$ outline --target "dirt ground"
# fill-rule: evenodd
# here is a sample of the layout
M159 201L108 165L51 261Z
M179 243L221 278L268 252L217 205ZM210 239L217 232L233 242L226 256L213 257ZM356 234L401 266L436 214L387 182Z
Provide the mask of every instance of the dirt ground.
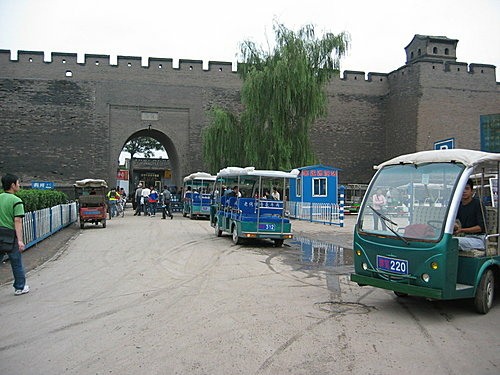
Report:
M192 220L176 215L174 220L133 216L129 211L125 217L111 220L106 227L70 228L25 253L25 263L34 269L28 272L28 280L32 289L29 294L15 297L10 282L4 282L0 289L0 374L331 374L500 374L500 307L497 303L488 315L477 315L468 301L434 302L415 297L397 298L390 292L369 287L359 287L348 279L353 266L351 249L353 218L349 218L345 228L297 221L293 223L296 240L287 242L283 248L275 248L269 241L254 241L234 246L229 236L216 237L207 220ZM9 264L0 265L2 281L8 279Z

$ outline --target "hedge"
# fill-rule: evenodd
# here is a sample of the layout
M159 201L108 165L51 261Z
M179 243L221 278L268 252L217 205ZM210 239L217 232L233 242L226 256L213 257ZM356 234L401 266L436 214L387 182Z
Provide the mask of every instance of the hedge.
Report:
M42 209L52 207L60 204L64 204L68 202L68 198L66 194L62 192L58 191L48 190L34 190L20 190L16 195L20 197L24 204L24 208L25 212L37 211ZM0 193L3 193L3 190L0 190Z

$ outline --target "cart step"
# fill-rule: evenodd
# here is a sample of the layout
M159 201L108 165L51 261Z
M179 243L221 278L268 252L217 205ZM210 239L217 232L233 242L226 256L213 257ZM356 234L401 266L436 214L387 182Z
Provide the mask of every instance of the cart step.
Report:
M456 289L457 291L462 290L472 289L473 287L472 285L462 284L457 283L456 285Z

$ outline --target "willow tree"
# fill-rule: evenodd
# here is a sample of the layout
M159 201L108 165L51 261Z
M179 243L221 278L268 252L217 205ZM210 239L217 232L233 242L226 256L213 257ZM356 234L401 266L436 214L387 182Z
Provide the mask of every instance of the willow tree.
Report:
M243 141L239 121L235 115L218 107L213 107L210 112L211 122L203 131L203 158L211 173L215 173L220 169L227 166L236 166L245 164L245 157L241 146Z
M271 51L266 51L249 40L241 43L241 60L238 69L243 81L241 96L245 111L239 120L235 119L232 123L237 132L239 142L237 146L245 163L263 169L287 169L311 164L316 161L310 142L310 129L315 120L326 114L327 99L325 86L334 74L338 74L341 59L347 51L349 40L348 33L333 34L325 33L320 38L316 37L314 26L308 25L295 32L278 23L274 23L275 45ZM233 141L230 137L235 134L227 131L215 139L211 129L205 132L205 144L210 138L216 151L221 146ZM225 116L234 116L225 111ZM224 134L229 134L229 138L225 138Z

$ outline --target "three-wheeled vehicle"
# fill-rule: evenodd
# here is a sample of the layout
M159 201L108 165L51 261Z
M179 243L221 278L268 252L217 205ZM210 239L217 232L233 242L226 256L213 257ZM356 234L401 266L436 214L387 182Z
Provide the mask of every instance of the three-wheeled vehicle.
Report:
M98 223L102 223L103 228L106 228L107 204L107 199L106 195L107 185L105 180L97 179L86 179L77 181L74 185L75 191L75 195L78 201L79 207L79 217L80 229L84 228L85 223L91 223L97 225Z
M286 190L289 179L296 178L298 171L287 172L267 170L256 170L252 167L243 168L237 167L229 167L218 171L217 180L214 190L214 203L211 208L210 214L210 220L217 236L221 236L223 232L231 233L234 244L239 244L243 238L251 238L272 239L277 247L283 246L284 239L293 238L290 220L285 215L284 200L273 200L267 193L271 192L273 187L277 187L282 190L282 197ZM228 192L236 186L238 187L238 192ZM224 191L223 185L229 190Z
M396 157L379 165L364 197L354 234L354 260L355 272L350 279L362 286L369 285L393 291L399 297L410 295L421 296L433 299L444 300L473 298L476 310L480 313L487 313L493 305L495 281L497 285L500 277L498 177L500 170L500 154L460 149L448 150L426 151ZM480 214L485 224L486 234L476 238L483 249L459 250L459 238L455 234L457 215L467 182L470 177L475 181L474 189L476 196L480 201ZM384 208L382 195L391 194L392 207ZM398 202L399 208L395 207L394 202Z
M216 178L217 177L204 172L197 172L189 175L184 178L184 190L185 192L183 206L183 216L185 217L189 215L190 219L202 217L208 218L210 214L211 199L210 190ZM187 190L189 186L190 190Z

